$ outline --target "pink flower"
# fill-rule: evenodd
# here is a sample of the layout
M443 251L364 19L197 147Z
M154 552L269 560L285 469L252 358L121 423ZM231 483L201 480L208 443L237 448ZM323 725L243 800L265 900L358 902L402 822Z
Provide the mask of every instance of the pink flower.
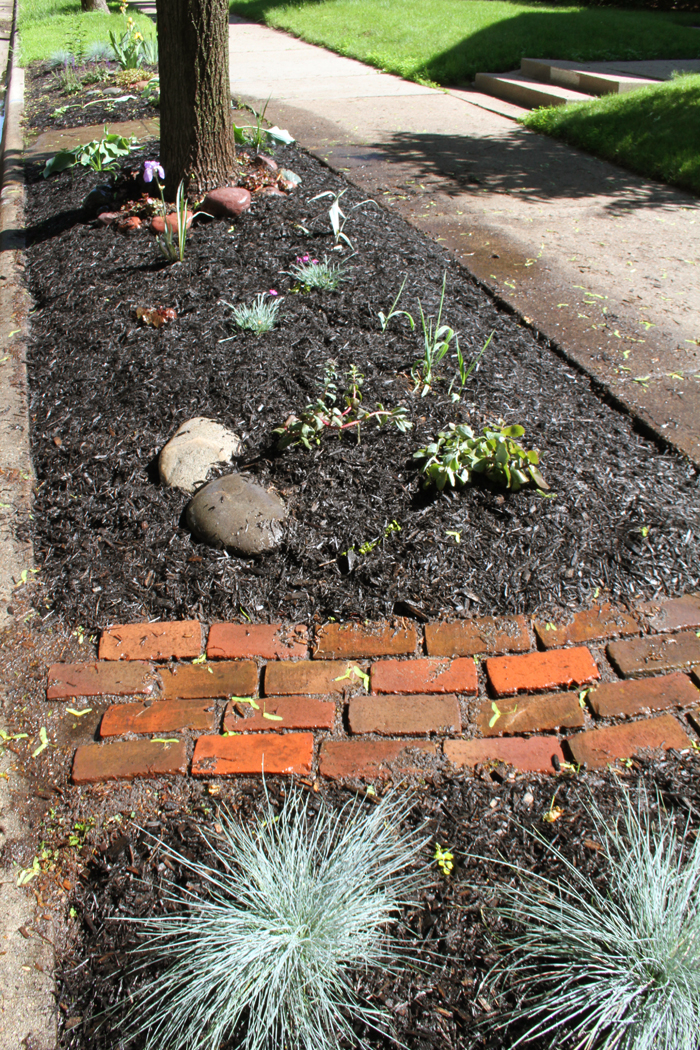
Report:
M274 289L270 289L268 293L269 295L273 296L277 296L279 293Z
M311 260L312 265L313 264L318 264L318 259L315 259Z

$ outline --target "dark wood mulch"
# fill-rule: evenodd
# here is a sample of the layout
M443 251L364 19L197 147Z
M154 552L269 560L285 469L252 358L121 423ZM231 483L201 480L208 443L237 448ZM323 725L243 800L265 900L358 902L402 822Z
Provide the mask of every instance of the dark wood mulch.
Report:
M634 791L644 783L652 807L656 806L656 788L668 812L675 812L681 834L689 816L696 831L700 816L700 793L696 759L669 758L623 777L611 773L558 779L484 774L483 778L459 777L416 787L410 824L425 821L432 854L436 842L454 852L456 869L445 879L434 864L435 880L421 895L419 905L402 913L405 946L427 962L423 973L407 967L398 981L385 979L381 973L366 973L360 979L361 992L392 1015L396 1035L409 1050L439 1048L508 1047L516 1038L513 1030L488 1039L476 1023L509 1001L506 989L497 1004L481 986L485 974L505 954L504 927L490 907L498 898L493 884L513 877L499 859L567 881L567 872L526 832L535 828L556 844L581 871L601 886L607 872L596 846L596 834L586 806L592 795L606 819L617 818L623 784ZM137 786L112 789L104 802L92 795L79 801L70 818L92 822L81 850L82 873L69 899L73 917L57 971L62 1036L59 1045L67 1050L112 1050L123 1033L124 1001L135 981L127 952L138 942L135 927L120 920L159 913L163 908L162 893L170 883L192 882L193 876L158 849L161 840L192 859L211 862L213 858L200 833L203 828L211 835L221 806L245 822L257 813L262 791L259 783L201 785L182 781L153 790ZM59 806L47 831L49 849L65 831ZM322 793L331 805L340 805L353 795L350 791L324 787ZM555 789L561 816L552 826L543 822ZM285 787L271 780L267 787L276 806ZM100 1026L101 1014L118 1002L123 1005ZM366 1032L373 1047L393 1045ZM317 805L319 796L309 791L310 804Z
M300 149L279 149L278 162L298 172L304 182L289 199L259 199L238 222L195 220L184 265L165 265L147 229L128 237L96 225L80 207L88 191L106 178L84 169L44 179L29 169L27 283L34 299L29 357L32 451L38 479L33 538L54 607L70 621L92 626L149 617L285 619L383 617L394 612L431 616L545 611L555 606L576 607L607 591L622 601L683 592L700 583L700 485L694 467L638 433L630 419L601 400L589 381L501 308L443 250L381 206L364 203L354 189ZM158 484L155 458L181 422L204 414L237 430L246 444L239 464L248 476L278 488L292 510L282 550L261 560L244 560L194 543L181 521L188 497ZM434 498L421 493L411 455L454 419L479 425L499 418L525 426L525 444L541 450L542 470L557 498L544 500L531 489L508 495L481 485ZM405 405L415 425L409 434L366 428L359 446L354 436L325 439L318 450L273 451L272 429L315 397L329 358L365 373L365 404ZM446 397L455 362L446 363L434 392L422 398L411 393L410 370L421 354L419 337L398 321L382 334L376 312L387 310L406 274L403 308L436 316L443 274L447 275L444 321L456 328L467 359L476 355L492 331L496 334L456 406ZM335 258L325 202L311 199L325 190L341 191L354 250L350 279L335 292L289 293L294 281L285 273L299 255ZM272 287L284 295L278 328L261 337L235 331L227 303L247 302ZM178 319L160 331L138 325L133 311L143 305L176 308ZM349 568L343 552L379 538L381 542ZM383 535L394 519L402 529Z

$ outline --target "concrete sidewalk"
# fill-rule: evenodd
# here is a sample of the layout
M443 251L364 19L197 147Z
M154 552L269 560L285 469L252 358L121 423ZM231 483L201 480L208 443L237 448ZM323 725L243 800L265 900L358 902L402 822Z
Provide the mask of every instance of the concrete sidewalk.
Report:
M615 166L523 129L513 120L526 111L471 90L436 91L385 73L262 26L232 17L230 29L231 93L258 108L270 97L267 118L292 132L301 144L452 252L478 279L603 384L610 394L700 464L700 201L689 194L637 177ZM154 3L135 3L143 12L154 13Z

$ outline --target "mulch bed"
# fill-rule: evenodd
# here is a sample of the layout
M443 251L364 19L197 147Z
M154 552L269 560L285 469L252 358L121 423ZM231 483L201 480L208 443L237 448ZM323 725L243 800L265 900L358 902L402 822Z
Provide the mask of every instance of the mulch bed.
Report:
M51 602L66 620L94 626L147 618L255 619L378 618L396 613L421 616L533 612L585 604L602 591L620 600L682 593L700 582L700 488L695 468L637 432L632 420L604 403L589 381L493 301L444 251L386 209L366 202L351 213L346 230L354 244L351 277L337 292L289 293L294 281L285 273L298 255L335 257L325 201L311 201L319 192L347 190L342 205L347 212L362 200L353 188L302 150L278 149L278 164L294 169L304 181L289 199L259 199L238 222L195 220L184 265L166 265L146 228L129 237L97 226L80 207L89 190L106 177L83 169L45 180L29 169L27 283L34 299L29 356L32 450L37 476L34 541ZM282 549L262 560L244 560L195 543L181 521L188 497L159 485L156 462L159 451L183 420L208 415L240 433L246 445L239 464L247 475L278 489L292 510ZM530 489L511 495L481 484L437 497L421 492L411 455L454 419L481 424L498 418L525 426L524 444L541 450L541 468L557 498L543 499ZM366 426L359 446L354 436L327 437L317 450L274 451L272 429L316 396L329 358L365 374L365 404L405 405L415 426L408 434ZM456 406L446 396L455 363L443 369L444 380L422 399L411 392L410 368L422 356L418 337L399 321L382 334L376 312L386 311L407 274L402 308L436 315L444 272L447 276L444 320L457 330L465 356L473 359L493 331L495 335ZM227 303L247 302L272 287L284 295L278 328L261 337L235 331ZM175 308L178 320L159 330L141 327L134 316L138 305ZM349 565L342 552L378 539L382 542ZM402 528L383 538L393 520ZM140 156L157 157L155 143Z
M481 985L483 977L505 952L502 923L489 908L496 900L493 883L511 877L499 858L568 882L567 872L524 829L535 829L554 842L582 873L603 884L606 868L596 848L596 834L586 806L593 792L597 806L611 822L618 816L622 784L634 791L644 783L652 806L656 806L656 787L665 806L678 814L678 828L681 833L689 816L695 829L700 815L700 792L692 758L684 762L670 758L623 777L613 774L558 779L484 774L483 778L457 777L416 787L409 823L424 822L434 850L435 842L454 852L456 864L451 877L443 878L435 864L435 881L422 894L417 907L402 912L406 947L426 960L426 970L407 969L398 981L371 972L359 976L361 993L391 1014L397 1038L411 1050L511 1046L517 1033L509 1031L488 1039L475 1023L509 1002L507 993L496 1004ZM192 882L192 875L159 851L160 840L192 859L211 862L211 854L200 833L203 826L211 837L220 806L247 822L259 811L262 787L257 783L199 785L180 780L176 783L113 787L100 798L93 793L78 801L70 820L92 821L77 861L82 871L69 898L73 913L57 973L62 1036L59 1046L73 1050L111 1050L122 1033L124 998L134 986L127 953L138 941L134 926L121 921L125 916L138 917L163 911L162 893L170 882ZM66 844L60 806L48 831L48 846ZM338 806L352 797L353 792L323 786L322 793L331 805ZM557 787L556 802L563 812L554 825L542 823ZM270 779L267 788L275 805L280 800L285 786ZM391 1042L366 1031L370 1046L389 1047ZM117 1002L123 1005L109 1020L100 1016ZM320 798L308 787L312 808Z
M114 77L119 68L115 63L90 63L76 69L76 79L88 81L81 84L80 90L68 92L63 87L64 69L45 62L34 61L27 68L24 123L27 129L31 131L71 128L102 123L107 125L119 121L153 118L158 115L158 108L141 96L141 91L128 86L122 87L115 82ZM132 94L133 99L118 103L113 100ZM105 89L110 91L118 89L119 94L110 96L105 94Z

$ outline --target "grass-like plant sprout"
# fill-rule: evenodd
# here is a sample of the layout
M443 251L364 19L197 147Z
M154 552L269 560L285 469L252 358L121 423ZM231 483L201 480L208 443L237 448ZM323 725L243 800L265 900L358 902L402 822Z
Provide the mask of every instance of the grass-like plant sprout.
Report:
M270 298L268 294L260 293L252 304L246 304L236 305L225 303L232 310L234 321L239 328L251 331L258 335L270 331L276 323L278 311L281 303L281 299Z
M340 262L329 261L326 256L322 261L312 259L308 256L298 256L295 263L288 272L298 283L302 288L335 291L340 283L348 279L350 268L346 265Z
M331 1050L342 1042L362 1045L352 1021L384 1031L391 1027L379 1009L359 1000L351 975L354 970L379 967L389 977L407 962L393 928L400 904L414 901L426 867L418 864L424 839L420 831L403 831L400 824L406 813L406 797L390 796L368 809L355 802L337 811L323 802L312 810L299 789L291 788L278 814L267 799L259 819L248 825L225 813L219 816L221 831L215 840L202 833L214 856L211 864L190 860L165 845L161 850L189 873L182 886L173 882L165 892L170 911L135 921L148 937L135 952L143 967L162 962L165 968L135 993L126 1030L144 1038L146 1050L216 1050L233 1039L242 1050Z
M448 352L452 339L458 345L455 332L449 325L441 323L444 304L446 285L446 273L444 273L437 318L435 322L431 316L426 318L420 299L418 304L423 338L423 358L413 366L411 374L416 386L416 390L420 390L421 396L425 396L430 390L434 382L434 372L437 366Z
M510 1046L528 1045L603 1050L697 1050L700 1012L700 836L691 837L688 826L679 835L672 816L663 811L660 798L652 819L647 793L641 790L635 800L625 791L620 815L612 825L592 801L588 806L607 872L604 885L584 874L541 835L534 833L552 859L566 870L565 882L509 865L516 877L496 885L496 912L519 931L510 936L510 950L487 977L487 986L502 988L504 983L516 996L517 1006L493 1022L498 1028L515 1021L520 1035Z
M372 412L363 406L361 390L365 378L353 364L346 374L343 389L339 396L337 382L339 378L335 361L331 360L327 362L321 395L313 402L308 404L299 416L291 414L283 425L274 430L278 448L282 450L292 445L301 444L309 450L314 442L318 446L324 433L335 429L340 438L345 430L355 428L359 445L362 424L373 420L379 427L391 422L399 431L406 432L414 425L407 417L406 407L400 405L386 410L380 402Z
M311 202L328 197L332 198L332 202L328 212L329 219L333 233L336 248L340 247L340 241L344 242L353 250L352 242L344 231L345 226L348 220L348 215L341 210L340 201L347 191L346 189L337 193L327 190L311 198ZM377 204L372 199L366 199L353 206L349 209L350 213L366 204Z
M421 461L420 466L426 486L434 485L440 491L447 486L456 487L470 483L474 474L480 474L503 487L516 491L527 485L534 485L542 491L549 488L538 468L539 454L534 450L526 450L514 440L523 436L524 428L518 424L510 426L491 424L485 426L479 435L467 424L449 424L448 431L438 433L438 440L414 452L414 458Z

